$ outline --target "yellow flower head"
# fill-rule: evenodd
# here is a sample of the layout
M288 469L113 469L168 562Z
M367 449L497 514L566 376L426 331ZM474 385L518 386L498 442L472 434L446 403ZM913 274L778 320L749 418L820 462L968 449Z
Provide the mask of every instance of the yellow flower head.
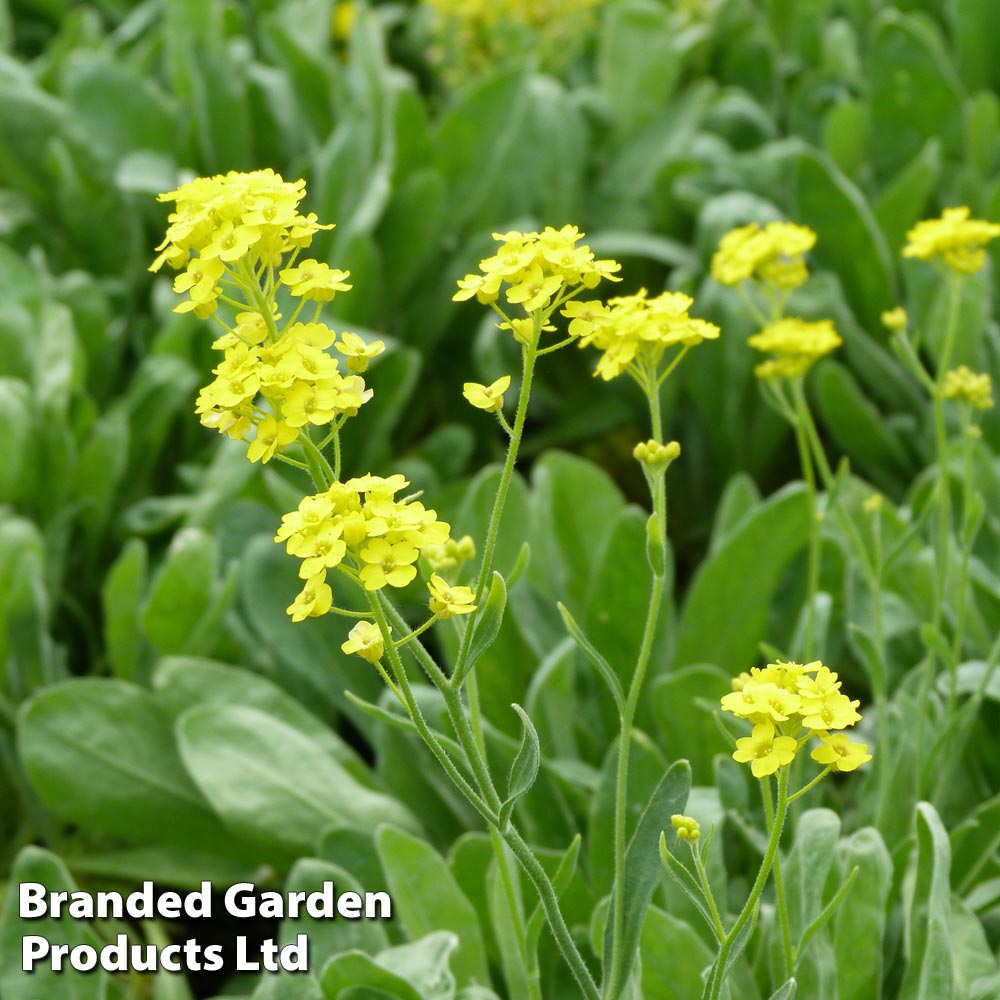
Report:
M350 272L330 268L328 264L312 259L298 261L297 266L283 269L279 275L280 281L289 287L293 296L318 302L326 302L332 300L336 292L349 290L353 287L346 282Z
M859 751L851 750L845 758L841 752L848 738L831 736L830 731L848 728L862 719L856 710L860 702L851 700L841 691L842 683L837 674L818 660L810 663L776 662L740 675L733 682L733 691L723 696L721 700L722 709L748 721L754 726L751 736L738 740L734 760L751 763L754 776L763 777L790 763L800 747L815 736L834 749L817 748L812 754L813 758L838 770L852 770L872 758L864 756L868 748L861 746ZM833 754L840 763L834 767ZM821 760L816 754L831 758Z
M969 275L976 273L983 267L986 258L985 245L1000 235L1000 225L982 220L970 219L970 209L966 206L945 209L939 219L921 221L907 233L907 243L903 250L903 257L925 260L939 259L950 269L960 274Z
M797 318L785 318L767 325L760 332L748 338L748 344L756 350L774 355L771 359L757 366L754 372L761 379L794 377L802 374L818 360L841 345L842 341L830 320L810 322Z
M677 292L666 292L649 299L645 288L633 295L613 298L606 304L594 301L571 301L562 312L570 319L569 334L578 339L580 348L592 346L602 352L594 374L605 380L615 378L623 372L641 368L655 373L667 349L676 347L685 349L719 337L720 329L713 324L690 316L689 310L694 301L688 296Z
M350 630L348 640L343 643L341 647L342 651L347 654L356 654L371 663L377 663L384 654L384 641L381 631L375 623L365 620L361 620Z
M744 763L749 762L754 777L760 778L775 773L780 767L787 766L794 759L797 749L797 741L793 737L776 735L775 726L770 722L765 721L754 726L751 736L737 740L737 749L732 755L734 760Z
M878 492L874 492L863 501L863 508L866 513L876 514L879 513L884 505L884 496Z
M286 610L294 622L300 622L309 617L318 617L327 613L332 605L332 590L325 581L325 572L320 572L306 581L305 587L292 604Z
M893 331L904 330L908 324L908 317L906 311L900 306L888 311L884 311L881 315L881 321L886 328Z
M477 608L474 603L475 595L469 587L463 586L451 586L437 574L433 574L428 584L428 588L431 595L429 605L431 611L438 619L446 619L460 615L474 612Z
M492 234L500 246L494 256L480 261L480 274L470 274L458 282L459 290L452 298L456 301L464 301L475 296L483 304L498 302L502 291L508 305L520 308L527 317L539 314L546 319L554 306L565 296L582 288L589 289L596 287L603 279L620 280L614 276L621 266L613 260L598 260L586 245L579 244L584 235L574 226L565 226L559 230L548 227L542 232L523 233L515 231ZM524 330L514 331L523 337Z
M416 577L416 562L423 549L440 549L450 541L450 525L437 519L437 513L413 498L396 499L396 494L410 484L401 474L384 478L370 475L335 483L329 490L304 498L296 511L284 515L274 541L285 544L287 553L303 561L299 574L312 582L324 579L327 572L342 568L371 592L386 587L404 587Z
M790 290L801 286L809 275L803 256L816 244L816 234L810 228L786 222L772 222L763 227L756 222L732 230L723 237L711 263L711 275L720 285L735 286L746 280L757 280L771 284L782 290Z
M943 398L965 403L975 408L986 410L993 407L992 382L990 375L985 373L975 373L964 365L946 372L942 387Z
M504 401L504 394L511 384L511 376L505 375L488 386L472 382L463 383L463 396L473 406L488 412L498 412L502 409Z
M847 736L841 733L829 735L821 735L821 744L812 751L810 755L817 762L839 772L849 772L872 760L872 755L868 753L867 745L859 743L852 743Z
M345 357L348 370L353 373L359 374L367 371L370 360L381 355L385 349L384 341L378 340L368 343L357 334L345 331L341 334L339 339L334 346L338 353Z
M676 832L679 839L693 843L699 839L700 835L700 825L696 819L682 814L675 814L671 816L671 825Z

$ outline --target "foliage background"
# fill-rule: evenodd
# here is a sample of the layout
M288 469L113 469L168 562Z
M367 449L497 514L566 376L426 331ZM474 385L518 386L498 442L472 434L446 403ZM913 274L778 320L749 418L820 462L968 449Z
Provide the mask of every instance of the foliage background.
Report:
M907 228L946 205L965 203L981 218L1000 218L1000 70L991 50L1000 15L992 0L882 4L874 0L607 1L565 61L520 36L505 37L504 58L449 75L435 61L428 11L408 5L357 7L349 36L335 34L331 0L0 1L0 31L0 866L11 878L101 887L239 880L308 886L330 877L395 890L403 918L389 929L313 928L323 958L356 946L370 953L444 928L460 935L450 966L460 988L487 976L505 997L503 932L479 872L490 855L479 824L410 736L361 712L342 692L379 700L377 679L340 654L340 624L286 619L295 571L269 536L305 486L283 469L255 469L191 417L211 357L203 323L173 314L169 283L145 272L166 217L153 197L185 173L268 167L308 181L308 209L337 224L316 254L352 271L355 290L337 299L339 323L380 334L392 347L370 374L379 404L353 422L344 461L349 472L404 470L461 532L482 533L494 489L500 435L461 401L461 384L513 371L517 355L479 309L450 302L455 280L488 251L492 230L579 223L596 252L624 261L626 287L685 289L725 335L688 359L664 399L670 430L685 450L669 484L676 581L640 715L632 783L638 812L669 761L689 757L696 782L691 812L720 823L711 875L737 907L759 852L762 818L752 790L706 710L767 643L790 649L802 605L807 509L791 436L755 388L746 311L706 276L718 236L739 222L787 217L818 231L812 278L792 302L799 315L834 318L846 346L811 375L809 390L830 455L851 461L847 498L857 515L872 486L892 500L883 528L900 549L885 582L894 767L887 811L874 831L878 771L828 792L829 811L801 814L788 866L803 873L797 917L803 929L827 900L826 870L863 869L843 912L817 938L802 976L804 997L996 997L1000 922L998 681L976 696L1000 622L1000 417L987 414L973 472L986 511L972 560L973 614L961 668L965 740L944 750L914 747L912 666L923 655L934 555L913 531L933 481L929 403L888 348L879 313L903 301L933 350L945 308L944 288L929 268L898 256ZM567 639L554 602L563 599L617 671L631 668L646 592L641 481L630 450L644 436L642 400L626 386L595 384L586 357L565 351L541 370L519 479L501 540L500 568L509 571L526 539L533 553L498 642L478 668L496 768L507 769L519 731L513 700L530 710L547 756L543 777L517 813L531 841L561 854L578 830L585 838L565 906L582 941L608 888L613 710ZM871 604L836 524L824 525L825 655L866 703ZM643 992L650 998L693 995L706 946L695 918L663 885L645 929ZM956 361L997 373L996 262L976 277L964 303ZM94 976L46 980L46 996L189 996L175 976L131 981ZM0 926L0 992L17 1000L38 993L8 959L21 934L8 900ZM233 995L320 996L318 982L273 985L242 981L197 985ZM740 996L770 995L766 933L740 968ZM948 961L951 992L928 992L920 970ZM546 970L546 998L574 995L556 963ZM383 820L410 826L419 839L378 831ZM420 885L447 886L434 910ZM379 792L358 809L357 785ZM948 726L937 708L928 732Z

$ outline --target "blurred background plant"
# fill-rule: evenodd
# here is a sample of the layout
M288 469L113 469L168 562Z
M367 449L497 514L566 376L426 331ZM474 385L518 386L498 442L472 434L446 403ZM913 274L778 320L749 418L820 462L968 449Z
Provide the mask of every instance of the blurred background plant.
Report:
M948 326L949 288L929 265L899 256L909 228L960 203L980 219L1000 219L1000 72L991 47L1000 19L993 0L830 0L607 1L586 11L565 41L544 29L499 21L468 66L456 61L440 12L406 4L335 4L330 0L0 1L0 6L0 786L0 849L12 878L122 886L147 877L169 886L246 875L301 887L332 877L396 891L401 921L385 929L315 928L317 962L355 946L371 954L442 928L460 935L451 966L461 988L488 972L499 996L515 996L487 870L490 845L476 817L451 795L411 736L356 709L343 689L377 700L378 680L342 654L336 624L286 620L296 569L271 541L278 517L298 502L287 472L256 467L189 417L213 355L200 320L173 314L169 283L146 272L166 217L152 196L187 176L266 166L309 183L309 209L338 227L315 240L316 257L352 271L353 292L336 303L334 324L377 334L388 348L366 376L381 405L359 415L343 456L345 471L402 470L461 534L483 532L499 473L474 471L503 454L501 434L465 406L463 382L490 383L516 367L516 346L474 307L451 303L454 282L490 252L492 231L578 223L595 252L624 262L622 294L667 288L691 294L724 336L684 364L663 392L664 433L684 446L683 472L671 482L670 542L673 570L633 741L630 809L639 810L672 760L690 757L695 785L687 812L719 830L704 860L717 897L736 913L763 848L764 817L712 716L733 674L795 644L806 592L810 508L791 429L761 401L753 373L755 318L708 270L721 235L740 224L788 219L817 232L808 281L789 296L788 314L833 323L844 345L809 372L804 387L832 466L849 459L838 499L884 558L877 576L885 662L873 657L873 590L838 521L824 520L812 641L867 706L883 676L895 766L824 791L841 816L793 808L786 872L794 932L804 934L828 901L824 871L862 869L840 913L812 936L798 975L802 997L918 997L925 973L944 968L935 997L995 997L1000 920L997 634L1000 630L1000 416L983 409L977 439L961 435L953 406L944 461L956 519L970 494L983 497L977 531L954 537L968 545L969 601L961 650L947 648L958 606L945 602L943 646L933 631L937 582L931 498L939 467L933 406L880 316L904 303L917 352L933 365ZM483 712L497 773L512 761L519 732L514 700L536 720L545 763L538 784L518 806L518 821L556 867L577 832L584 837L563 897L572 929L599 947L600 902L610 889L614 712L568 641L555 604L560 598L626 684L645 604L643 482L631 452L644 433L645 400L628 385L594 385L588 357L567 351L541 365L497 562L509 574L525 540L532 546L496 645L480 663ZM648 998L695 995L711 956L697 916L664 883L644 928L642 988ZM951 363L997 373L995 249L985 268L964 282ZM344 814L345 773L421 816L421 836L378 833ZM188 996L176 978L138 982L95 976L46 980L47 996ZM774 987L765 907L763 930L734 968L740 996L769 996ZM0 928L0 995L29 1000L41 990L6 960L20 936L8 902ZM319 984L229 982L230 995L321 996ZM955 684L931 689L921 711L918 671L929 647ZM542 971L545 998L575 995L556 961ZM442 969L440 940L427 968ZM248 810L251 791L271 808Z

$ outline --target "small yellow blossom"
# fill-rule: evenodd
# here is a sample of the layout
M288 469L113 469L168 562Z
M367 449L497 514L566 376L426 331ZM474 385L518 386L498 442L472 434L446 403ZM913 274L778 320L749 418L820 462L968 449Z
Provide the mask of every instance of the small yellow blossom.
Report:
M966 206L945 209L939 219L921 221L907 233L907 244L902 252L904 257L925 260L939 259L949 268L958 274L969 275L974 274L982 268L986 261L985 245L1000 235L1000 224L970 218L970 209Z
M700 825L697 820L689 816L678 814L671 815L671 825L676 832L679 839L693 843L699 839L700 835Z
M356 654L371 663L377 663L384 654L384 641L381 631L375 623L365 620L361 620L350 630L348 638L340 647L345 654Z
M772 222L763 227L755 222L732 230L723 237L711 263L711 275L721 285L734 286L751 279L769 283L783 290L795 289L803 284L809 275L803 256L816 244L816 234L810 228L786 222Z
M332 605L332 590L325 581L325 572L320 572L308 580L303 590L286 610L294 622L300 622L309 617L318 617L327 613Z
M819 763L839 772L849 772L872 760L872 755L867 752L868 748L866 744L852 743L847 736L841 733L829 735L821 735L821 744L812 751L810 757Z
M986 373L975 373L964 365L946 372L942 387L943 398L965 403L979 409L986 410L993 407L992 382L990 375Z
M755 368L755 374L762 379L795 377L801 375L818 360L840 346L842 341L830 320L810 322L797 318L785 318L767 325L760 332L748 338L748 344L756 350L775 355Z
M385 349L384 341L378 340L366 343L364 339L357 334L346 331L340 334L340 339L333 345L337 351L346 358L346 364L349 371L356 374L361 374L367 370L370 360L381 355Z
M332 300L336 292L349 290L353 287L346 282L350 272L330 268L328 264L312 259L299 261L296 266L282 270L279 275L281 282L289 287L292 295L303 299L324 302Z
M488 412L498 412L502 409L504 401L504 394L511 384L511 376L505 375L488 386L473 382L466 382L463 387L463 395L468 402L475 407Z
M773 723L764 721L754 726L751 736L737 740L737 749L732 755L734 760L743 763L750 762L753 775L759 778L772 774L781 767L789 765L796 755L797 740L788 736L777 736Z
M908 317L906 311L900 306L888 311L884 311L881 315L881 323L888 329L893 331L904 330L908 324Z
M475 595L469 586L451 586L438 575L433 574L428 584L428 588L431 595L429 605L431 611L437 618L446 619L459 615L471 613L476 610Z

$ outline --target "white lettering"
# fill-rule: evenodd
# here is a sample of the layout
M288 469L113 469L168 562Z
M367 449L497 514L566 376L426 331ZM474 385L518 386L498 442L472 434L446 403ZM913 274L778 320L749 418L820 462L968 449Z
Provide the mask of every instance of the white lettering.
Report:
M51 946L47 939L41 936L25 936L22 941L22 972L32 972L37 961L49 953Z

